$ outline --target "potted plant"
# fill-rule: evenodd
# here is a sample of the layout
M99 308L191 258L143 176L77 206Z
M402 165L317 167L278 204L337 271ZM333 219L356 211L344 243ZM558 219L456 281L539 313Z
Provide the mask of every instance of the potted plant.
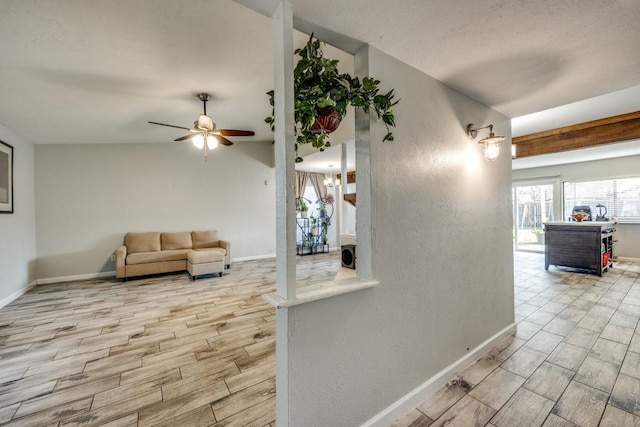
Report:
M326 208L324 204L321 204L319 208L319 218L325 218L327 214Z
M322 224L323 234L322 233L323 239L323 244L325 244L326 245L328 241L328 235L327 237L329 223L328 219L325 219Z
M314 237L318 235L318 230L317 221L313 214L311 214L310 220L311 224L311 228L310 232L311 236L315 236Z
M538 245L539 244L544 244L544 230L539 228L536 228L532 230L532 232L536 237Z
M389 128L396 125L392 107L398 103L393 89L380 95L380 81L368 76L361 80L346 73L339 73L337 66L339 61L325 58L320 47L320 41L312 35L304 47L294 50L300 58L294 70L294 90L296 133L296 153L298 144L309 144L321 151L330 146L327 135L337 128L349 105L361 109L366 113L373 110L388 130L382 141L393 141L394 137ZM274 130L274 111L265 121ZM270 104L274 106L274 90L267 92L270 98ZM304 161L301 157L296 156L296 162Z
M300 198L299 201L299 209L300 207L301 218L307 218L308 210L308 206L305 201L304 198Z

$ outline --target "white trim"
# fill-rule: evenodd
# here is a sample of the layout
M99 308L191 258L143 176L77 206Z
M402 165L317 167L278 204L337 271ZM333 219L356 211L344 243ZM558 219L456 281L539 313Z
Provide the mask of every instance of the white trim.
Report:
M273 253L275 254L268 254L252 256L244 257L232 258L231 262L240 262L257 260L275 258L277 254ZM339 246L334 246L333 249L330 249L329 252L333 252L341 250Z
M0 308L1 308L7 305L27 292L37 284L37 280L33 280L35 281L30 282L26 287L22 288L1 300L0 301Z
M66 276L48 278L38 279L36 281L38 286L39 285L66 282L99 278L110 277L115 277L116 273L115 271L107 271L109 272L94 273Z
M274 258L277 256L274 254L265 254L263 255L252 256L244 257L232 258L231 260L232 264L234 262L239 262L256 260Z
M264 300L276 308L281 308L290 307L349 293L378 286L380 282L372 280L361 280L354 277L301 287L297 289L296 297L292 299L288 299L281 297L277 292L261 295Z
M37 279L34 284L40 285L81 280L109 277L115 277L116 273L115 271L106 271L108 272L93 273L65 276ZM247 257L233 258L231 263L238 262L255 260L275 258L275 254L266 254L264 255L251 256Z
M385 427L391 425L394 421L412 410L428 397L433 394L445 384L456 374L483 356L493 347L505 338L515 332L517 328L516 322L508 326L485 341L461 358L441 371L421 385L382 411L362 425L364 427L376 426Z
M528 178L522 178L512 179L512 186L515 186L517 183L519 187L519 184L526 183L532 181L543 183L553 183L560 180L558 179L563 176L560 174L553 175L541 176L536 176Z
M626 257L615 257L613 261L633 262L640 263L640 258Z

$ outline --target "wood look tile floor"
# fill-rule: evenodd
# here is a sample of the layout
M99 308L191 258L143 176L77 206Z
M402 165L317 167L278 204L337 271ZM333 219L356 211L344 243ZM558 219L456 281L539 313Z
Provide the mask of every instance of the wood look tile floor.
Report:
M640 318L640 264L617 262L614 269L601 277L565 268L550 267L549 271L544 270L544 255L515 251L515 315L519 330L454 378L449 383L410 412L393 423L393 427L461 426L520 427L540 426L547 427L595 426L612 427L640 427L640 329L636 329Z
M31 426L275 426L274 310L260 298L263 293L274 291L275 260L236 263L223 278L207 278L192 282L185 273L119 282L115 280L93 280L38 286L0 310L0 425ZM453 378L450 383L398 421L393 426L640 426L640 330L636 330L640 316L640 265L621 262L602 278L566 269L544 270L541 254L515 253L515 298L518 332ZM299 258L298 281L310 285L331 279L339 269L338 253Z
M38 286L0 310L0 425L14 426L257 426L275 426L275 310L261 299L261 295L275 290L275 262L271 259L236 263L223 277L205 278L193 281L184 273L136 279L123 282L114 279L81 281ZM330 279L339 269L339 252L299 258L298 279L307 284Z

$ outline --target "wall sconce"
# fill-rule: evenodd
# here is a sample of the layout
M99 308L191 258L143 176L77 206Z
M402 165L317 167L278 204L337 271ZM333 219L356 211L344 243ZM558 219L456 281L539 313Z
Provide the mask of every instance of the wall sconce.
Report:
M503 136L496 136L493 132L493 126L492 124L474 129L471 122L467 127L467 134L470 139L475 139L477 136L477 131L484 129L489 128L489 136L477 142L484 145L483 150L485 159L491 161L496 160L499 154L500 150L500 143L506 138Z

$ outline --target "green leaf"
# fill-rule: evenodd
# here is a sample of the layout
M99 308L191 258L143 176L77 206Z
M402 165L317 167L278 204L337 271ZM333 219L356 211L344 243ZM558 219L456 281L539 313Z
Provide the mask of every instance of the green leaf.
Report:
M392 111L388 111L383 114L382 114L381 118L384 123L389 126L394 126L395 128L395 120L394 115Z
M319 108L332 107L336 105L335 101L333 101L330 97L330 96L325 97L327 98L322 98L318 100L317 105Z
M342 116L346 115L347 106L351 105L355 108L360 108L363 112L369 113L372 108L378 118L386 125L388 132L382 141L393 141L393 135L389 130L390 126L395 126L395 118L391 107L400 102L394 99L395 93L393 88L384 94L380 94L380 81L367 75L361 79L339 72L339 60L325 58L321 49L321 41L311 34L305 46L295 50L298 60L294 69L294 105L296 144L309 144L320 150L330 147L329 136L325 133L315 134L310 131L310 126L314 123L318 108L332 107ZM273 109L272 115L264 120L273 129L275 121ZM270 104L274 105L274 90L268 92ZM303 161L299 156L295 161Z

